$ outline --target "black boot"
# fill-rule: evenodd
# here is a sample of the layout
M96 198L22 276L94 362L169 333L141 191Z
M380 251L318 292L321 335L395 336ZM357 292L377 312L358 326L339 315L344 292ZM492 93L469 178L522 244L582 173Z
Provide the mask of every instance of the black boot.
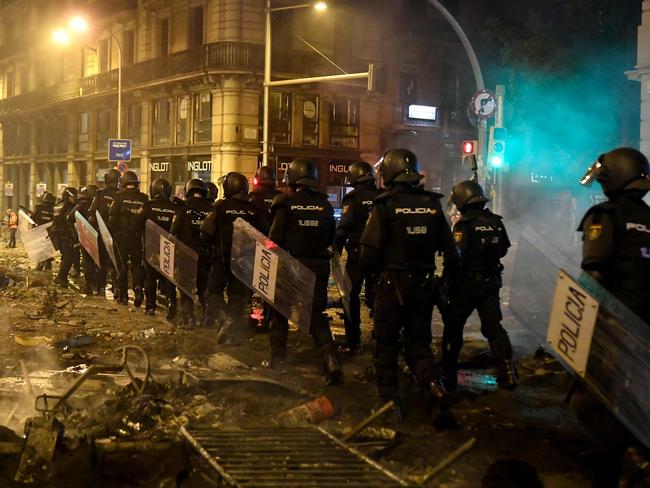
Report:
M135 307L139 307L142 305L143 299L144 298L143 293L141 287L135 287L134 290L134 305Z
M429 388L429 393L431 394L432 400L436 403L439 411L442 415L448 412L451 406L452 400L450 396L443 385L441 380L437 380L430 383Z
M321 356L326 382L329 385L341 384L343 381L343 370L333 350L333 345L329 344L321 348Z
M167 312L165 318L168 321L173 321L176 315L177 311L177 306L176 302L172 302L170 301L168 305Z
M499 363L497 369L498 367L497 383L499 388L503 389L514 390L517 385L517 374L515 365L512 361L508 360L504 360Z

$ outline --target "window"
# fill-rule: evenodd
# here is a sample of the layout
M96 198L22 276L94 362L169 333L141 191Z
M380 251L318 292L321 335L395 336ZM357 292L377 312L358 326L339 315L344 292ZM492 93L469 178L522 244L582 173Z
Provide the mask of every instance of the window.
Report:
M189 115L190 103L190 97L187 95L178 96L177 102L178 106L177 124L176 123L177 130L176 143L180 145L186 145L189 141L189 123L190 119Z
M203 92L194 95L194 126L193 130L194 134L194 143L211 141L212 137L212 96L210 92Z
M141 116L142 108L139 103L135 103L129 107L128 111L127 132L128 136L132 141L133 146L140 146L141 142Z
M108 146L108 140L111 136L111 112L108 108L97 112L97 120L96 143L96 151L107 150Z
M319 100L318 96L313 95L309 95L305 97L303 105L303 127L302 144L306 146L318 146L319 140Z
M78 152L88 151L89 147L89 141L88 132L89 134L88 114L87 112L83 112L79 114L78 121L77 149Z
M20 155L29 155L31 152L31 142L32 138L30 123L23 123L18 125L18 143L19 147L18 149Z
M340 147L358 147L359 123L359 104L358 100L342 99L337 98L332 102L331 121L330 145Z
M271 136L269 142L280 144L290 144L291 140L291 119L292 107L290 94L279 92L271 92L270 97L269 123Z
M6 97L10 97L14 96L14 75L13 71L10 71L6 73Z
M135 34L133 30L124 30L122 38L123 64L123 65L127 66L134 63L135 43Z
M169 18L164 19L160 20L158 28L158 52L159 56L165 56L169 54L169 40L170 42L169 33Z
M17 126L13 124L4 123L3 126L3 147L5 156L13 156L17 155Z
M35 123L36 139L36 150L37 154L41 155L48 154L52 154L52 145L54 141L54 134L48 135L47 127L49 126L48 121L40 120Z
M56 137L53 149L53 152L57 154L64 154L68 152L68 132L69 122L67 117L57 121L55 127Z
M204 28L204 10L202 6L191 7L189 14L188 31L188 47L190 48L199 46L203 44Z
M167 98L153 100L153 145L168 145L171 143L170 138L170 100Z
M97 53L99 65L98 68L98 72L102 73L108 71L110 66L109 62L110 58L110 54L109 50L110 46L108 39L100 39L98 42L98 48Z

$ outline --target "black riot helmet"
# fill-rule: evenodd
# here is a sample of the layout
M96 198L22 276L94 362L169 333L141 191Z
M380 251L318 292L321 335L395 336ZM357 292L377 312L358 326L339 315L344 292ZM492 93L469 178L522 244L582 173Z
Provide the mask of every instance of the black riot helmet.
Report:
M42 196L42 201L45 203L51 204L55 204L56 202L56 197L51 193L47 191L45 191Z
M632 148L622 147L601 155L588 169L580 182L583 186L589 186L595 181L599 182L606 196L610 197L625 191L637 191L645 193L650 190L650 168L647 157L637 150Z
M372 166L368 163L363 161L359 161L351 164L348 169L346 177L346 184L354 187L358 184L369 181L374 181L374 177L373 170Z
M449 198L449 202L455 205L459 211L463 212L469 204L484 204L490 200L485 197L483 188L476 182L472 180L466 180L460 182L454 186L451 194Z
M104 175L104 181L107 187L117 188L120 181L121 173L117 170L111 167Z
M92 184L85 186L81 188L80 192L84 199L92 201L95 197L99 188L96 185Z
M216 200L218 196L218 188L216 184L210 181L206 182L205 181L206 194L208 199L212 200Z
M136 173L132 171L125 171L120 178L120 188L124 189L128 187L128 186L132 186L137 188L139 185L139 181L138 177Z
M385 185L390 186L395 183L404 183L417 185L423 177L420 173L419 163L415 154L409 150L405 149L393 149L386 152L379 163L379 171Z
M254 187L261 186L275 186L275 173L273 168L269 166L262 166L257 169L253 181Z
M306 158L299 158L293 160L289 165L285 173L283 180L284 183L292 187L300 185L316 188L318 183L318 170L315 162Z
M198 178L193 178L186 182L185 189L185 197L186 199L194 195L197 195L201 197L206 197L207 193L204 181Z
M166 179L162 178L158 178L152 182L150 188L150 194L151 198L158 199L171 199L172 189L171 184Z
M222 184L224 193L224 197L228 198L229 197L238 193L242 192L247 194L249 189L249 184L247 178L243 174L235 172L229 172L225 177Z
M61 197L63 201L68 201L74 203L78 195L78 191L77 188L73 187L66 187L63 191Z

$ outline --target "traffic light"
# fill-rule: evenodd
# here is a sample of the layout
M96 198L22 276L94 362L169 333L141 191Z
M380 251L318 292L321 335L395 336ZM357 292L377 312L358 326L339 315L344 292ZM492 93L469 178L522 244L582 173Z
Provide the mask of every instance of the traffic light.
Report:
M490 131L488 149L488 163L491 168L498 169L503 167L505 163L505 155L507 131L502 127L491 127Z
M474 171L477 169L477 162L478 140L466 140L461 143L462 166Z
M369 65L368 73L367 88L368 92L381 94L386 92L388 74L386 65L382 63L374 63Z

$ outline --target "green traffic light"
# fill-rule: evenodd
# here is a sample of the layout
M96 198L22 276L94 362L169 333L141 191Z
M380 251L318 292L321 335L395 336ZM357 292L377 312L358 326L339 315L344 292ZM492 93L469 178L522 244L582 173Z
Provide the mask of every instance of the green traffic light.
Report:
M490 163L493 168L501 168L503 165L503 159L500 157L502 156L493 155L491 158Z

